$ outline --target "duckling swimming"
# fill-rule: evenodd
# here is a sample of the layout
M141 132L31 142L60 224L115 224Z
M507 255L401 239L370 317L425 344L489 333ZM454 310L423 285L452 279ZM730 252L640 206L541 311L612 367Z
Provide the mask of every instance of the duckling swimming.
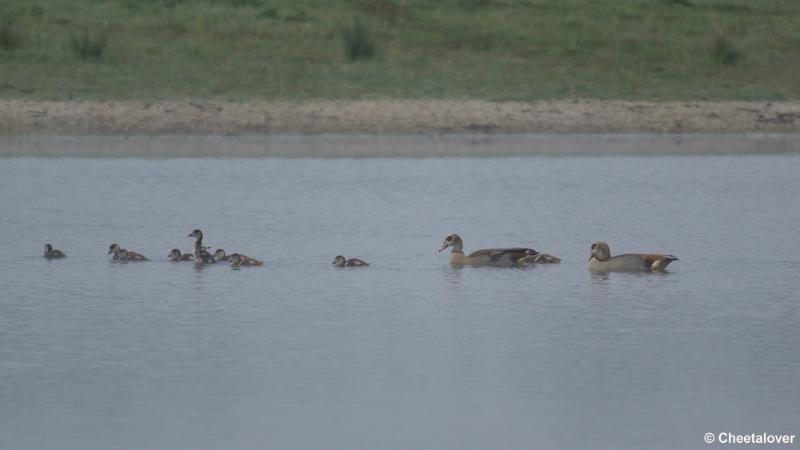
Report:
M258 260L241 255L236 252L228 257L232 267L249 266L262 266L263 262Z
M367 262L357 258L353 258L347 259L342 255L337 255L331 264L337 267L361 267L370 266Z
M147 261L150 260L141 254L131 251L125 250L127 249L122 249L121 257L128 261Z
M120 254L121 248L118 244L114 243L112 243L109 247L108 255L112 255L111 260L114 261L118 261L120 258Z
M188 253L181 253L179 249L172 249L168 256L168 260L172 262L187 261L193 261L194 259L192 254Z
M225 261L226 262L230 262L233 255L227 255L223 249L219 248L214 253L214 257L217 262ZM242 260L248 260L257 261L256 259L240 253L237 253Z
M195 241L193 245L193 250L192 254L194 258L195 263L200 264L216 263L217 262L213 255L202 245L203 234L201 230L195 228L187 237L194 237Z
M226 261L226 262L230 260L231 255L226 255L224 249L219 248L217 249L216 249L214 253L214 257L216 261Z
M526 255L516 260L516 264L519 266L528 266L538 264L551 264L560 263L561 259L552 255L544 253L539 253L534 250L527 250Z
M121 248L118 244L112 243L109 247L109 254L113 255L111 259L113 261L146 261L150 260L141 254Z
M125 249L121 249L118 253L118 258L117 262L122 263L127 263L129 260L129 254L127 250Z
M44 252L43 256L48 259L66 258L66 255L61 251L53 248L51 244L46 243L44 247Z

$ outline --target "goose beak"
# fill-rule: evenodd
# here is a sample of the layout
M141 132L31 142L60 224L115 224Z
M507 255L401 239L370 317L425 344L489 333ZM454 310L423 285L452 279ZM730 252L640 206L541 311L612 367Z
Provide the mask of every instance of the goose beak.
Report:
M449 245L446 241L445 243L443 243L441 248L437 251L440 252L441 252L446 249Z
M191 233L186 236L188 237L193 237L193 233L192 235Z
M107 254L109 254L109 255L113 253L113 250L109 250Z

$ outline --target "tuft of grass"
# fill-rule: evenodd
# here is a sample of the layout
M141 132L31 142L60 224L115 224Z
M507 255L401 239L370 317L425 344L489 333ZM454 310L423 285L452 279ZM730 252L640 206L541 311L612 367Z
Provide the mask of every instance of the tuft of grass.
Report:
M375 54L375 45L370 32L364 23L355 17L351 23L340 28L340 33L344 49L346 59L350 61L364 60L368 60L373 58Z
M19 47L22 43L23 37L17 28L14 20L6 18L0 21L0 49L7 50L13 50Z
M257 13L257 17L259 18L270 19L278 19L279 17L279 13L278 8L274 7L269 7L264 9Z
M309 16L306 10L299 6L294 5L289 13L284 16L284 20L288 22L305 22L309 20Z
M723 35L718 35L714 41L711 52L712 58L718 63L724 65L735 65L741 60L742 56L741 52L737 48L731 39Z
M31 16L37 19L41 19L44 15L45 11L43 7L41 5L37 4L33 4L28 11Z
M79 58L84 60L95 59L99 59L103 54L107 45L108 39L106 33L90 33L88 29L84 29L82 33L72 35L70 41L70 47L74 55Z

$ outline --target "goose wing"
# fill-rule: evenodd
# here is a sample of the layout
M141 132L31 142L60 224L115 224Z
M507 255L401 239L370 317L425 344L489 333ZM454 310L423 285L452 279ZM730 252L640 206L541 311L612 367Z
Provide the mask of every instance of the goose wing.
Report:
M648 269L653 270L664 270L668 264L679 259L675 255L654 254L645 254L641 255L644 262Z

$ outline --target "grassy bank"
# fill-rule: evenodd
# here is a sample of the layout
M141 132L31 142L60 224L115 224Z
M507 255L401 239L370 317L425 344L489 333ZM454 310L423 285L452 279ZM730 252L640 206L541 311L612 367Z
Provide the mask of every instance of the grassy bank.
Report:
M439 0L17 0L0 0L0 97L36 99L172 99L181 98L286 100L320 98L461 98L515 100L582 98L665 100L763 100L800 99L800 2L794 0Z

